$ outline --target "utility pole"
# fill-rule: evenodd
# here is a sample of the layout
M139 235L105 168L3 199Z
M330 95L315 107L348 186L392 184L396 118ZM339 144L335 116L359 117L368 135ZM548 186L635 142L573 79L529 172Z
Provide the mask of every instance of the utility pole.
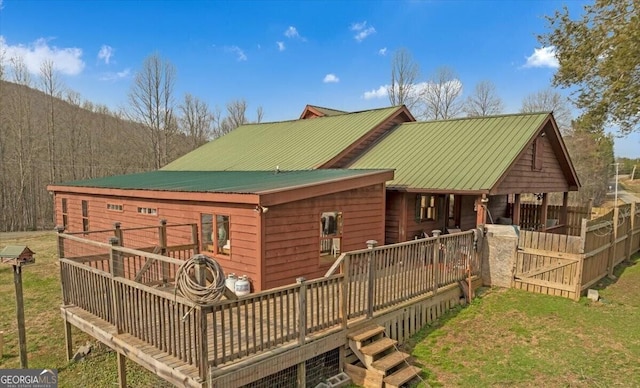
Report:
M615 197L614 208L617 208L618 206L618 181L619 163L615 163L616 168L615 185Z
M636 169L636 165L634 165L631 175L630 180L632 181L634 180L634 176Z

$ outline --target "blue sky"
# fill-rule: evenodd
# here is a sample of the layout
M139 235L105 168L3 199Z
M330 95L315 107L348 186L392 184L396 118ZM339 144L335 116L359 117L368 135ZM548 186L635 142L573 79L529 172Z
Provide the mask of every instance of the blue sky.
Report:
M280 1L60 1L0 0L0 46L8 52L22 54L35 74L43 59L53 59L65 84L86 99L117 109L125 106L133 76L148 55L157 52L177 68L176 96L178 101L188 92L205 100L212 107L223 107L228 100L246 98L252 115L259 104L264 108L265 122L297 118L306 103L352 111L389 105L387 97L375 92L389 82L391 57L395 49L406 47L421 67L422 80L426 80L439 66L449 66L458 73L466 97L478 81L489 80L495 84L508 112L517 112L525 95L548 87L556 66L552 53L537 42L536 35L546 31L545 15L549 15L566 3L561 1L366 1ZM640 133L616 141L616 156L640 157ZM572 12L580 12L584 1L566 1Z

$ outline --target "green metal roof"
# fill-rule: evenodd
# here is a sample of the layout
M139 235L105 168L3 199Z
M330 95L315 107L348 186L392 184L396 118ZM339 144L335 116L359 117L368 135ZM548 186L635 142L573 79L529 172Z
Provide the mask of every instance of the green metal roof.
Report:
M302 170L314 168L328 161L400 109L399 107L386 108L301 120L244 125L235 129L226 135L210 142L168 164L161 170L213 171L236 170L275 170L277 166L282 170Z
M23 253L25 249L29 249L26 246L22 245L9 245L11 246L7 246L1 251L0 252L0 257L5 258L17 258Z
M330 116L341 115L349 112L328 108L312 105L308 105L311 107L317 110L322 113L326 116Z
M272 190L282 189L300 186L318 184L331 181L347 179L379 172L378 170L352 170L324 169L322 170L286 171L215 171L156 171L83 180L62 183L54 186L65 186L122 189L197 192L235 193L254 194Z
M387 187L460 191L476 191L481 192L491 189L518 156L532 137L549 116L549 113L535 113L459 119L425 122L413 122L400 124L377 144L348 167L362 169L395 168L395 179L387 183Z

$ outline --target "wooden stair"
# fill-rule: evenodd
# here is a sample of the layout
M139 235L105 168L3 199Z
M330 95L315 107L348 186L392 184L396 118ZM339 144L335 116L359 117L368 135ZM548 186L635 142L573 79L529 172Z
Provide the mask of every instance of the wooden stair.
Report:
M359 375L351 375L353 382L362 385L366 388L381 387L399 387L415 377L421 372L420 368L408 364L409 354L400 351L395 347L397 341L385 336L383 327L376 325L370 325L352 332L348 334L349 346L365 368L360 368L350 365L346 372Z

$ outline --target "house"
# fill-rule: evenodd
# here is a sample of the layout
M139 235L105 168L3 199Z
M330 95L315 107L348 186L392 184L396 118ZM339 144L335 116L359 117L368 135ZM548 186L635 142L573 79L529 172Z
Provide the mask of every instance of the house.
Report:
M551 113L520 114L423 122L417 122L405 106L393 107L351 113L307 105L298 120L244 125L172 162L159 171L65 183L48 187L55 195L57 222L72 231L103 229L118 221L125 227L150 226L165 218L171 223L195 222L200 230L201 250L214 256L228 272L250 275L255 291L291 283L299 276L313 278L323 273L340 252L362 248L367 240L392 243L410 240L435 230L467 229L489 222L518 223L520 193L541 193L545 204L548 192L563 192L566 205L569 191L578 189L579 183L554 119Z
M55 195L57 222L70 231L104 230L111 228L114 222L120 222L123 228L157 225L163 218L173 224L194 223L198 224L200 252L214 256L227 273L248 274L255 291L293 283L299 275L310 279L322 276L341 252L363 248L363 241L371 239L382 241L384 237L385 182L393 178L393 170L331 170L276 171L159 171L78 181L48 187ZM169 245L185 244L192 237L188 230L186 234L174 233L167 236ZM151 236L148 243L152 244L155 237Z

